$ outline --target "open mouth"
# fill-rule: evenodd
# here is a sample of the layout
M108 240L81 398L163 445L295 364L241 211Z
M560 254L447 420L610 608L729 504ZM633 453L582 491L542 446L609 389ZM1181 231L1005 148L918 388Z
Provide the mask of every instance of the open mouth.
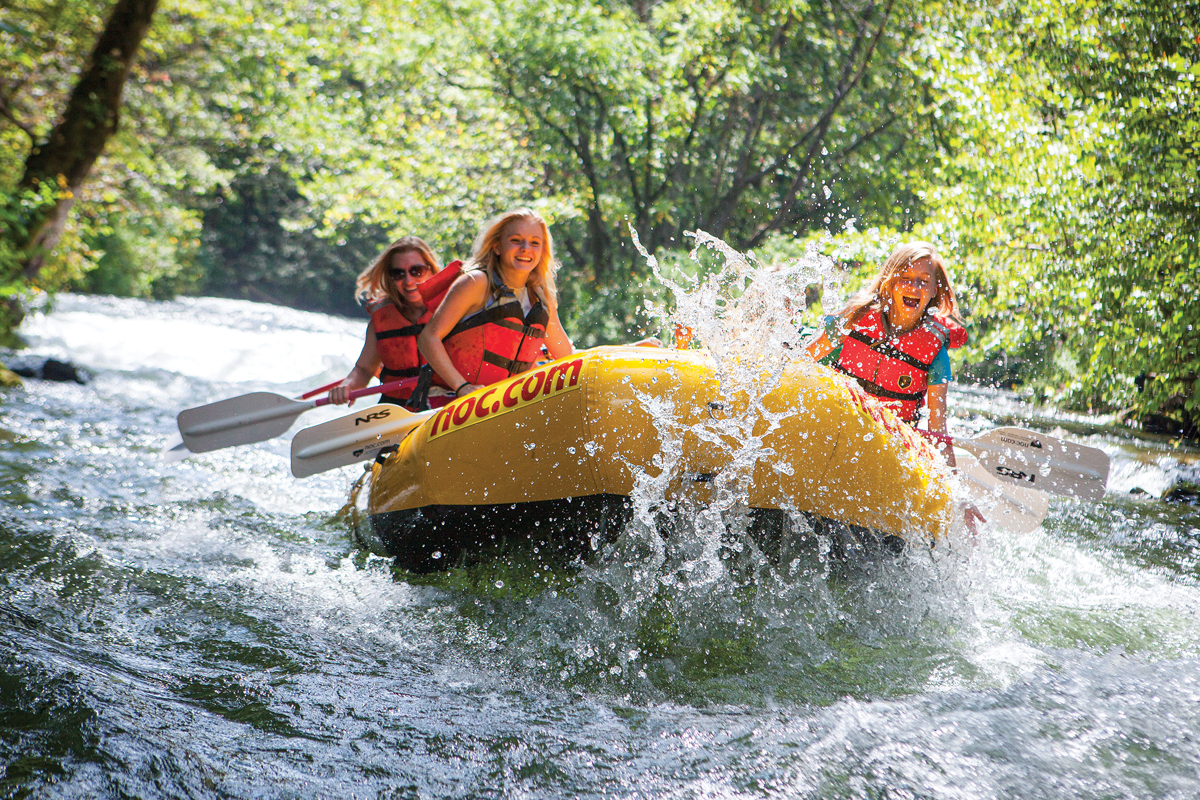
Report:
M902 302L905 307L911 309L915 309L919 308L920 302L919 298L905 296L902 298Z

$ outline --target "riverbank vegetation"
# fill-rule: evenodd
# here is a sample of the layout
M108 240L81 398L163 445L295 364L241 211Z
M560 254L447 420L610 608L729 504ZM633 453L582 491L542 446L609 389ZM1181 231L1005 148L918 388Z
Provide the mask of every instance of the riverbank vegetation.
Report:
M352 277L389 240L405 232L427 237L447 260L466 253L479 221L516 202L531 202L551 219L563 267L564 323L582 345L622 340L646 327L645 301L661 299L632 243L629 226L659 258L690 249L689 231L703 230L769 262L820 247L849 266L874 265L896 237L916 235L939 243L956 269L973 333L966 369L975 379L1021 386L1039 398L1194 430L1200 419L1200 197L1200 2L1061 0L987 3L946 0L817 1L579 0L26 0L4 6L0 35L0 293L17 302L32 289L89 291L149 297L205 293L353 314ZM76 91L103 56L95 47L115 26L138 24L121 11L151 15L119 97L120 121L83 177L38 166L71 115L93 113L93 133L109 121L101 93ZM57 239L36 238L47 208L60 215ZM1 326L9 330L21 313L11 301Z

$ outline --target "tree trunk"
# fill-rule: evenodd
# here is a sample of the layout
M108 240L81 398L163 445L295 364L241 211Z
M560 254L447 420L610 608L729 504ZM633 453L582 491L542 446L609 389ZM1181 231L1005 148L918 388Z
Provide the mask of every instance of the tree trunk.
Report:
M26 282L36 278L49 252L57 245L75 196L108 141L117 130L123 85L149 27L159 0L117 0L86 67L71 94L61 120L52 130L44 143L35 147L28 156L18 190L38 190L46 184L56 188L48 201L37 204L23 214L25 224L10 232L14 248L19 254L19 269Z

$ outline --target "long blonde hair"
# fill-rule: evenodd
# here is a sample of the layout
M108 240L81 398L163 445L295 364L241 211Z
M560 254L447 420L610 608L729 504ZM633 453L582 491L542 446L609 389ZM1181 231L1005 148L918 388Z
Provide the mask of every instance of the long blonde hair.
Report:
M422 259L431 270L431 275L436 273L441 269L437 256L424 240L415 236L404 236L390 245L371 266L363 270L356 279L356 299L360 302L372 302L386 298L391 300L402 312L416 310L414 304L410 303L400 292L396 282L389 276L392 257L397 254L413 251L420 253Z
M551 306L555 306L557 298L555 278L559 265L553 254L553 240L547 225L542 216L530 208L520 207L505 212L489 220L482 228L473 245L473 254L464 266L464 272L472 269L482 271L487 275L490 294L495 295L502 282L499 275L500 258L498 252L505 227L518 220L529 220L541 226L543 237L543 249L541 261L534 267L527 281L528 286L541 289L544 302Z
M846 325L851 325L869 311L883 309L885 291L890 282L914 262L923 258L929 258L934 267L937 291L926 310L934 308L941 314L962 322L960 312L948 269L933 244L921 240L898 244L883 265L879 273L867 287L852 296L838 314Z

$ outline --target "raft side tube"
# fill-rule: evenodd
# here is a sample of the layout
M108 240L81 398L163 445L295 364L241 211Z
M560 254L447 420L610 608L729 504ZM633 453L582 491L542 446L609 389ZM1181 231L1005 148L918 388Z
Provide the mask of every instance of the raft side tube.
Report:
M431 508L456 507L481 509L603 496L629 497L638 472L658 478L668 457L675 475L668 496L677 490L699 497L714 477L733 468L751 471L748 476L728 476L748 488L746 506L797 511L903 537L941 538L949 528L951 499L944 472L927 444L883 407L828 369L805 363L790 364L761 405L773 419L755 419L753 433L772 454L762 458L731 439L717 417L747 414L748 397L720 398L715 368L703 353L628 347L602 347L569 356L454 400L405 439L373 479L368 510L372 517ZM399 526L417 532L416 521ZM413 520L434 519L427 514L415 514ZM662 454L664 436L671 453Z

